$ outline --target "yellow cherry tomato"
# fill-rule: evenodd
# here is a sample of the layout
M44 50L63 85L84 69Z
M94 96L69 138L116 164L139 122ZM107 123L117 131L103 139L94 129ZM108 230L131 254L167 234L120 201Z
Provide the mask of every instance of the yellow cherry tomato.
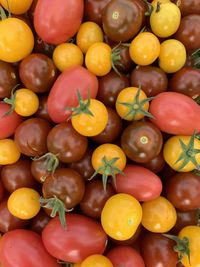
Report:
M121 194L116 194L109 198L106 203L102 211L101 216L101 223L104 230L109 236L116 240L126 240L132 237L135 233L142 219L142 209L140 203L132 196L128 194L124 194L120 193Z
M102 42L92 44L87 51L85 58L85 62L87 69L97 76L104 76L109 73L112 67L112 61L111 59L112 51L111 47L107 44Z
M172 73L176 72L184 66L186 59L186 50L184 46L180 41L174 39L170 39L165 41L161 44L161 46L159 58L159 66L167 73Z
M171 2L162 4L163 3L158 2L150 16L150 23L153 33L159 37L165 38L170 36L174 34L176 32L179 27L181 19L181 14L180 10L177 6L176 4L172 3Z
M27 24L21 20L16 18L8 18L1 21L0 22L0 60L13 63L21 60L31 53L33 49L34 45L34 39L33 34L31 30Z
M143 213L142 222L143 227L147 229L148 231L156 233L163 233L167 232L171 229L172 229L176 222L177 218L177 216L176 211L174 207L166 198L162 197L159 197L155 199L150 201L148 201L143 203L142 206Z
M100 134L105 128L107 124L108 120L108 112L104 104L98 100L94 99L89 99L91 100L85 100L84 102L87 107L86 106L86 111L82 111L81 108L81 104L78 108L76 112L75 110L72 115L72 120L71 118L72 125L75 130L82 135L90 137L93 136ZM80 107L80 112L78 111L79 109ZM89 103L88 107L87 103Z
M92 255L88 257L81 263L80 267L113 267L113 265L111 261L106 257L102 255L96 254L94 255Z
M175 170L181 172L187 172L192 171L197 168L197 165L200 165L200 153L195 153L195 149L200 149L200 140L197 139L192 136L174 136L170 138L169 138L164 145L163 151L163 155L165 160L170 167Z
M56 47L53 53L53 60L57 68L62 72L66 69L70 67L75 66L82 65L84 60L83 54L81 50L77 45L70 43L63 43L65 44L61 44Z
M119 93L119 94L116 101L116 110L120 117L124 119L129 121L142 119L145 115L150 116L151 116L149 112L148 114L149 104L149 100L144 92L140 89L136 87L128 87L124 89Z
M6 10L10 11L13 15L14 14L18 15L26 13L29 9L33 1L34 0L0 0L0 3Z
M20 188L14 191L10 196L7 203L8 209L12 215L18 218L25 220L30 219L36 216L38 213L40 209L40 196L37 191L33 189L23 187L25 188Z
M16 162L17 162L20 157L20 152L17 147L15 143L12 139L4 139L0 140L0 165L5 165L12 164Z
M151 64L158 58L160 51L160 43L158 39L153 33L147 32L142 32L135 37L131 43L129 49L129 53L131 58L136 64L144 66L147 65Z
M78 46L79 46L83 53L86 53L90 46L95 43L99 42L103 42L103 32L99 25L93 22L87 21L89 22L86 22L82 23L78 31L76 38L76 42Z
M193 225L191 226L187 226L182 229L179 233L178 236L180 239L187 238L189 241L190 259L190 263L188 257L185 253L184 255L182 261L181 259L182 264L186 267L199 267L200 265L200 227L198 226Z

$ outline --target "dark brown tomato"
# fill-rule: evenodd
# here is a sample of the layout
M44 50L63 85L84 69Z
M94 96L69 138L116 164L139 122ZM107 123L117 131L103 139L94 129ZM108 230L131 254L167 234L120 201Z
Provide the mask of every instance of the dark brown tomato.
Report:
M81 209L84 214L93 218L100 218L101 214L101 212L106 202L115 192L111 185L109 184L107 184L106 191L104 191L102 181L98 180L94 180L92 181L86 185L85 192L84 196L80 204Z
M51 44L48 44L42 40L39 36L36 36L35 38L35 42L34 51L35 53L39 53L44 54L50 57L52 57L53 52L55 48L55 46Z
M19 68L19 72L20 78L24 85L29 89L37 93L43 93L49 91L57 77L57 70L52 60L47 56L43 54L36 53L28 56L24 59L22 61L20 64Z
M73 169L80 173L85 180L89 180L95 171L93 167L91 162L91 158L93 153L93 149L88 147L83 157L78 161L68 164L68 167Z
M33 0L33 1L30 8L29 7L28 14L29 19L30 17L31 22L33 22L34 14L35 10L38 0Z
M47 104L48 95L42 95L41 97L40 95L39 102L39 107L36 113L34 114L36 117L44 119L50 122L52 122L52 121L48 113Z
M10 193L11 193L17 189L22 187L35 188L36 186L36 182L34 178L31 173L31 161L27 159L19 159L16 163L8 165L6 165L2 168L1 175L1 179L4 186L6 190Z
M180 231L180 230L186 226L193 225L197 225L198 221L198 210L182 211L177 210L177 220L175 225L172 230L169 231L173 233L171 234L177 235Z
M5 190L2 182L0 179L0 202L1 202L4 196L5 192ZM0 175L0 177L1 177L1 176Z
M179 8L181 12L181 14L183 17L188 15L191 14L199 14L200 16L200 0L176 0L175 2Z
M187 172L189 173L178 173L170 178L167 182L166 185L166 194L169 201L178 209L184 211L192 210L197 208L200 207L200 181L199 176L198 176L191 172Z
M86 137L81 135L77 132L74 129L71 124L72 123L67 122L63 122L63 123L58 124L54 127L52 129L49 133L48 137L47 138L47 146L49 151L55 155L58 155L59 160L62 162L66 163L70 163L78 161L83 157L87 149L88 143L88 141Z
M0 61L0 98L10 97L11 92L14 87L18 84L18 74L16 70L11 64L6 62Z
M29 222L28 220L22 220L18 218L13 216L9 211L7 207L7 199L4 199L4 200L0 202L0 232L5 233L7 232L15 229L26 228Z
M145 92L148 97L151 96L155 96L160 93L166 91L168 86L168 79L166 73L161 69L157 67L153 66L137 66L132 72L130 78L131 86L137 86L135 87L141 86L142 90Z
M183 68L174 74L170 80L169 86L169 90L172 91L187 95L193 98L200 96L200 70L192 68L193 67L183 67Z
M200 22L200 15L191 14L183 18L182 17L181 23L178 30L175 35L175 38L184 44L186 50L190 50L197 49L200 47L200 26L199 28Z
M96 23L100 25L101 27L102 23L102 12L104 8L111 0L85 0L84 3L84 17L86 21L91 21Z
M30 229L33 231L38 232L36 233L41 234L44 227L46 226L50 219L50 217L41 209L39 213L32 219L31 218L30 225Z
M188 52L187 50L186 61L184 66L187 67L195 67L195 61L193 56L191 55L197 50L189 50Z
M150 170L155 173L159 173L164 167L165 166L165 162L162 151L158 154L158 155L148 162L146 163L141 164L141 166L142 166Z
M108 122L103 132L102 132L98 135L91 138L94 141L100 144L107 143L111 143L115 141L119 136L122 130L122 121L121 119L114 109L107 107L108 115Z
M31 172L36 181L40 182L38 183L43 183L45 179L46 179L49 174L48 170L47 169L46 159L44 158L42 159L34 159L31 163Z
M109 38L110 39L117 42L125 42L129 40L135 36L139 31L141 28L143 20L144 17L140 7L139 6L135 1L129 0L111 0L104 9L102 13L102 17L103 27L105 33Z
M21 123L18 127L15 132L15 141L18 148L21 152L22 153L27 156L41 156L47 152L47 146L46 142L48 133L51 129L51 125L47 121L40 118L30 118Z
M153 233L147 232L149 233L146 233L142 240L141 245L141 253L146 267L175 267L178 260L178 255L175 251L174 253L173 247L177 244L172 240L166 237L161 234Z
M114 108L115 108L115 103L119 92L130 85L129 80L126 76L122 75L123 76L119 76L119 75L113 71L112 71L109 73L100 79L99 77L99 89L98 91L97 98L107 106Z
M85 186L83 177L76 171L72 169L68 168L63 168L56 170L53 175L51 175L44 181L42 189L44 198L49 199L47 198L52 198L56 196L59 199L65 204L66 209L70 209L75 207L78 203L79 204L82 199L84 195L85 190Z
M161 152L163 141L162 135L160 131L153 123L140 121L141 122L137 122L133 123L126 128L125 129L122 134L121 139L121 146L126 155L132 160L139 163L146 163L153 159L154 158Z

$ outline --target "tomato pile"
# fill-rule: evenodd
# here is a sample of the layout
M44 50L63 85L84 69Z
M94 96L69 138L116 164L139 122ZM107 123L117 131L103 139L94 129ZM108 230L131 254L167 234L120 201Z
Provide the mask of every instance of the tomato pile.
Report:
M200 267L200 69L200 0L154 0L150 3L145 0L0 0L0 221L0 267L7 267L171 267Z

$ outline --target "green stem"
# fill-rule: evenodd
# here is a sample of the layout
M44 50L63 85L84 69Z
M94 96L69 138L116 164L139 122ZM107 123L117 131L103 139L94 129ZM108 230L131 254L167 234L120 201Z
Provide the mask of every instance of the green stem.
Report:
M4 10L0 5L0 14L1 20L3 20L7 19L7 18L6 14Z

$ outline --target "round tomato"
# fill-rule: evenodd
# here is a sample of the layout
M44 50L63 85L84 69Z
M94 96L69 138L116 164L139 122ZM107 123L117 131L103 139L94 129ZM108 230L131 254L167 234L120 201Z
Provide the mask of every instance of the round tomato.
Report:
M200 140L194 137L196 136L194 135L190 136L174 136L168 139L167 141L164 145L163 152L164 158L168 165L173 169L180 172L187 172L192 171L195 169L199 169L200 161Z
M159 60L159 64L160 68L164 70L167 73L172 73L176 72L181 69L184 65L186 61L186 50L184 46L180 41L173 39L169 39L161 43L160 49Z
M159 197L155 199L144 203L142 205L143 216L142 217L142 224L148 231L156 233L163 233L167 232L171 229L172 229L176 222L177 217L175 208L174 207L166 198L162 197Z
M0 242L1 247L0 252L0 261L3 266L8 267L14 267L18 266L23 267L42 267L46 266L51 267L57 267L61 266L57 262L57 260L47 253L43 244L40 236L33 231L21 229L17 229L9 232L3 235ZM27 252L29 256L25 256Z
M34 0L17 0L19 1L11 0L0 0L0 4L7 10L11 13L13 14L17 14L18 15L26 13L29 9L33 1Z
M14 191L10 196L8 200L8 209L12 215L18 218L23 219L25 220L30 219L37 215L37 214L40 210L40 201L39 203L40 196L37 191L33 190L34 189L22 187Z
M49 94L47 103L48 111L50 117L54 122L58 123L66 121L70 117L72 112L66 108L72 107L76 107L78 104L77 91L79 91L84 100L88 98L88 90L90 90L91 98L96 98L97 93L98 89L98 81L95 75L94 75L82 66L76 66L68 69L63 72L58 78L54 84Z
M113 265L111 261L106 257L102 255L94 254L96 255L92 255L88 257L81 263L81 267L113 267Z
M62 72L67 68L79 65L81 66L83 63L84 57L83 59L83 54L79 47L76 45L72 43L64 43L59 45L55 48L55 49L53 53L53 60L57 68Z
M12 139L4 139L0 140L0 165L3 165L12 164L16 162L17 162L20 157L20 152L17 147L15 143Z
M41 38L44 41L50 44L60 44L65 42L76 34L80 26L83 15L84 4L84 0L70 0L63 2L63 0L54 0L49 6L49 0L38 0L35 11L34 16L34 26L37 33Z
M153 34L149 32L142 32L135 37L131 43L129 49L129 53L132 60L137 64L143 66L152 64L158 57L160 53L160 43L157 37Z
M15 18L7 18L1 21L0 22L0 60L2 60L8 62L16 62L21 60L31 53L33 49L34 43L34 39L33 34L31 30L27 24L23 21L19 19Z
M102 211L101 216L101 223L104 230L111 238L118 240L127 240L133 236L141 222L142 218L142 209L140 204L135 198L130 195L126 194L116 194L108 199Z
M89 21L82 23L80 27L76 36L76 42L78 46L84 54L86 53L90 46L94 44L94 43L103 42L103 34L102 30L99 25L93 22Z

